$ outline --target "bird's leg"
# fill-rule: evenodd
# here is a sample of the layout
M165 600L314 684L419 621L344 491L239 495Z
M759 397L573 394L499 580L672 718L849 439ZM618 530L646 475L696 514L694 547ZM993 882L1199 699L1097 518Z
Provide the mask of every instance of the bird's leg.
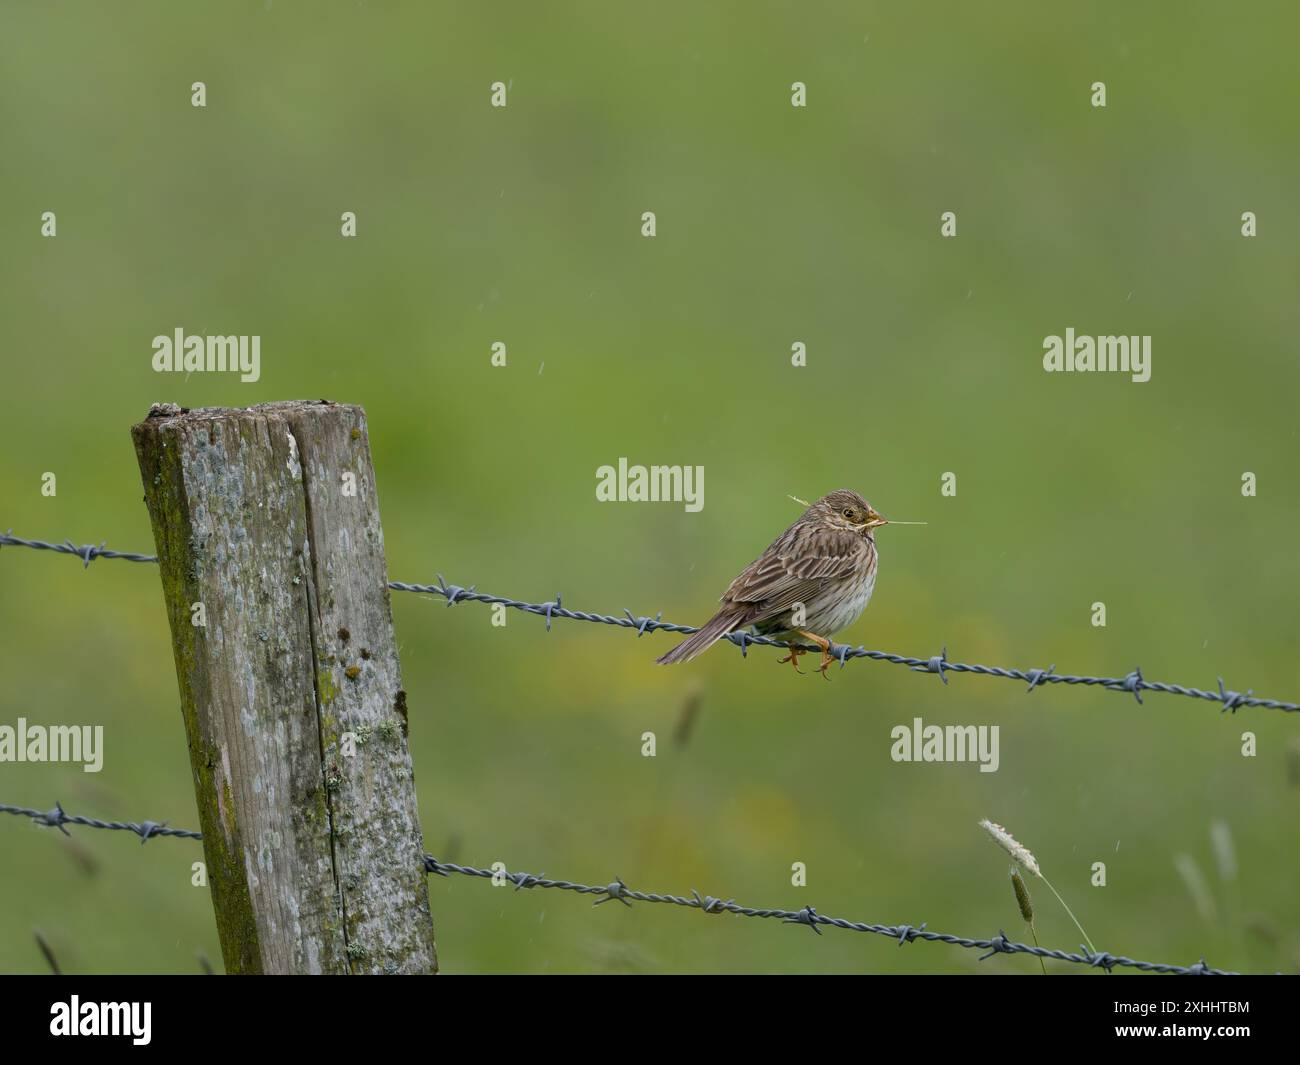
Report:
M778 665L787 662L791 663L796 672L801 674L804 672L798 668L798 657L809 652L792 646L789 649L789 654L785 657L778 660Z
M822 650L822 659L818 670L825 679L829 679L827 672L829 665L837 659L830 653L831 641L806 630L802 629L795 629L797 633L816 644Z

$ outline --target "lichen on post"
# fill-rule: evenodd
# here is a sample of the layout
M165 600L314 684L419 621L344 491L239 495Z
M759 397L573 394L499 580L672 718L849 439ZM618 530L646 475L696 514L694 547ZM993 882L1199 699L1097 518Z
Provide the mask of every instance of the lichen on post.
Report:
M432 973L437 967L407 729L406 705L393 633L385 556L365 416L361 407L323 402L272 403L245 409L156 407L132 431L157 547L215 913L228 973Z

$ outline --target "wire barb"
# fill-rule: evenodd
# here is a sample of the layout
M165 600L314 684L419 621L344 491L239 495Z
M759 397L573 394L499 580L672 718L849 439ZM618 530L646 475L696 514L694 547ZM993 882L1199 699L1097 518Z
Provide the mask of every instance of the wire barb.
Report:
M714 914L726 912L735 905L735 900L731 899L724 901L709 895L701 896L697 889L692 889L692 896L696 905L705 913Z
M938 674L944 684L948 685L948 679L944 671L950 667L947 658L946 645L940 654L930 657L925 664L913 666L912 670L916 672L928 672Z
M627 618L635 624L638 638L644 635L648 626L656 625L662 619L662 611L658 612L653 619L647 616L635 617L628 608L624 608L624 612Z
M1118 690L1130 692L1134 695L1139 705L1142 705L1141 691L1145 684L1140 667L1135 667L1133 671L1120 681L1118 685Z
M795 913L786 917L783 923L794 924L804 924L808 926L818 935L823 935L818 925L822 919L820 917L812 906L808 905Z
M923 922L918 928L914 928L910 925L904 924L897 926L898 938L898 945L901 947L912 942L917 938L919 933L924 931L926 927L926 922Z
M553 612L562 610L561 598L558 592L553 601L541 605L544 611L546 622L546 631L550 633Z
M1032 669L1028 671L1029 685L1025 693L1031 692L1040 684L1054 675L1055 667L1054 663L1045 670L1039 669Z
M1237 708L1248 702L1253 690L1248 689L1244 696L1242 693L1225 689L1223 678L1219 676L1218 680L1219 694L1223 703L1222 712L1230 711L1235 715Z
M616 877L614 881L607 885L602 890L605 897L598 899L593 903L593 907L612 900L620 901L626 906L630 908L631 904L628 898L628 891L627 886L620 877Z
M1003 930L999 930L998 936L984 944L989 948L989 952L979 957L978 960L983 961L999 953L1015 953L1015 944L1008 940Z

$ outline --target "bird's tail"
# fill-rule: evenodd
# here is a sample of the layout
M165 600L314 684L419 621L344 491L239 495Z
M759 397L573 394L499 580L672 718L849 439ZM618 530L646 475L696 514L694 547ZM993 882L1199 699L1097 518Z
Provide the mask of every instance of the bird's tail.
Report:
M657 664L671 664L694 659L717 641L745 624L745 608L732 605L725 607L712 617L700 630L656 660Z

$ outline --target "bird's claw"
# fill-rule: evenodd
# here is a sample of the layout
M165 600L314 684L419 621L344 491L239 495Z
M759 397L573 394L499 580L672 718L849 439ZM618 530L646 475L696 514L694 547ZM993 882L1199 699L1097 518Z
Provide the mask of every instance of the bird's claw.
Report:
M792 647L790 647L790 654L783 658L778 660L778 664L783 664L790 661L795 671L801 675L805 672L798 668L798 658L808 652Z

